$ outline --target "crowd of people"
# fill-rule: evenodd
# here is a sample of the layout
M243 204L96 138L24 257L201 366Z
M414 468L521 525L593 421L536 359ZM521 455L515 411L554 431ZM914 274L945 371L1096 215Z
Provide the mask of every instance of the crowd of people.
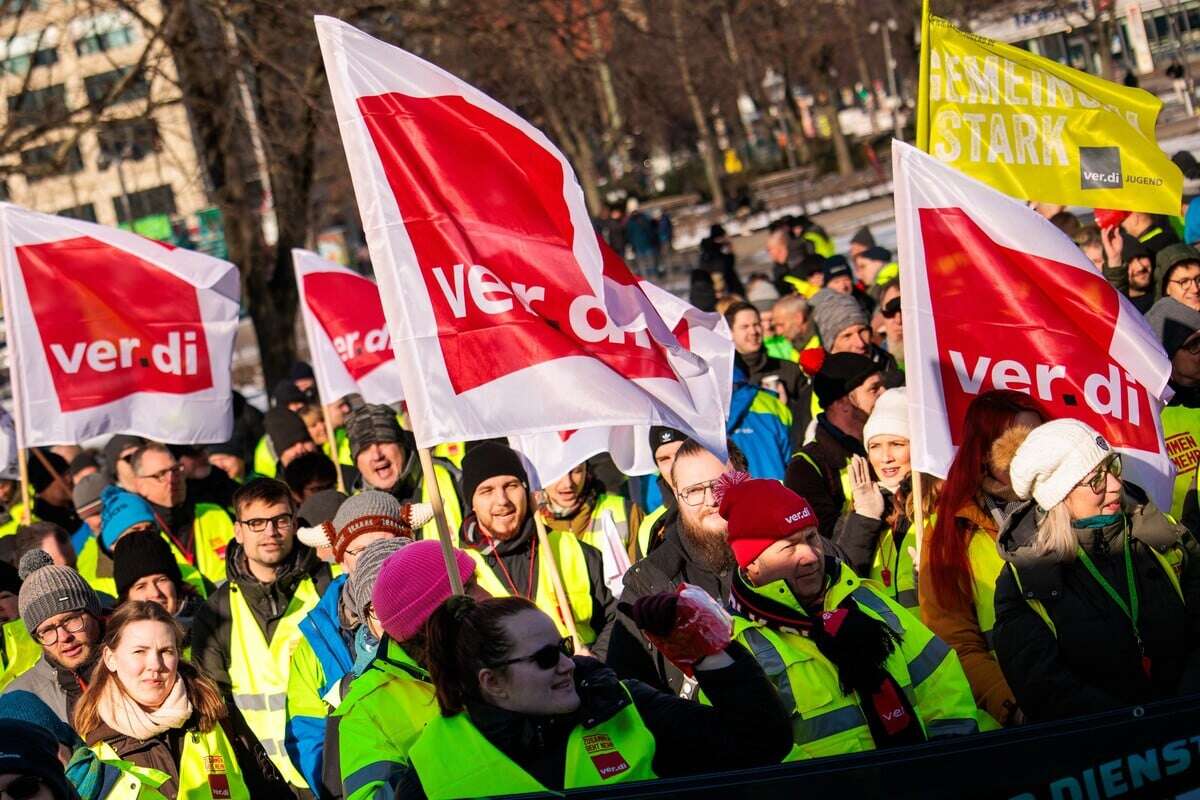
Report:
M98 451L66 446L29 451L27 497L16 474L0 474L0 668L0 795L16 798L441 798L562 790L888 749L1172 698L1200 689L1200 563L1195 460L1180 472L1172 509L1157 509L1142 488L1123 479L1121 458L1101 435L1076 419L1055 419L1029 394L985 391L969 405L961 445L946 479L913 480L897 261L862 228L840 255L823 229L803 216L772 224L766 245L774 273L739 277L725 232L714 227L691 285L693 303L725 315L736 351L726 454L714 454L677 429L649 429L657 476L625 477L599 456L535 493L522 458L505 440L442 444L425 472L402 410L349 397L321 409L311 370L301 363L273 389L265 415L235 396L233 438L211 446L174 446L116 434ZM1175 400L1162 412L1166 436L1200 441L1200 256L1181 221L1099 210L1093 227L1060 210L1050 217L1143 313L1171 358ZM438 539L429 481L436 482L453 542L448 560Z

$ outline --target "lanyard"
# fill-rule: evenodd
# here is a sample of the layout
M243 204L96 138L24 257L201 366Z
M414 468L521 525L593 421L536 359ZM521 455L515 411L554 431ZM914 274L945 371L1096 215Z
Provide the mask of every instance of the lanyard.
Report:
M1139 609L1139 598L1134 573L1130 540L1127 520L1123 533L1123 551L1129 602L1125 601L1118 592L1100 573L1084 548L1080 547L1077 550L1079 560L1100 586L1129 619L1138 647L1143 670L1149 679L1152 664L1146 654L1138 625Z

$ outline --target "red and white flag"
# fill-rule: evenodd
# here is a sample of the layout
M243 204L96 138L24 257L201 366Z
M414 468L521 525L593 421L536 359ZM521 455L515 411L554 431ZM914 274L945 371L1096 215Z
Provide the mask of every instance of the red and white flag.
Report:
M299 304L305 329L319 394L323 403L332 403L349 394L359 393L367 403L390 404L403 400L400 369L393 350L377 286L373 280L308 250L293 249L292 254L300 300Z
M197 252L176 248L129 232L0 204L3 300L18 438L21 447L74 443L103 434L125 432L169 443L208 443L225 441L232 433L231 361L239 311L240 279L235 265Z
M539 130L491 98L432 64L329 17L316 17L316 25L359 206L393 342L403 372L405 395L419 445L595 427L621 428L658 423L687 431L712 450L724 452L724 411L731 389L731 371L719 356L710 362L681 343L645 287L595 234L580 187L565 157ZM697 318L689 333L695 339L720 338L720 322Z
M1160 508L1170 508L1173 470L1164 445L1159 410L1172 393L1167 386L1171 364L1141 313L1109 284L1067 235L1025 205L967 177L909 145L893 141L895 200L905 332L905 354L914 468L944 478L962 436L966 406L980 393L995 389L1017 390L1035 397L1054 418L1076 418L1090 425L1126 456L1128 478L1148 491Z

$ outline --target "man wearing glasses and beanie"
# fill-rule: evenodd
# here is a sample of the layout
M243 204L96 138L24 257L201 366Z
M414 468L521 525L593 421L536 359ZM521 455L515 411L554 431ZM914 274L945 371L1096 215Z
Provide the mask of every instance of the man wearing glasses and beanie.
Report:
M23 582L18 597L19 612L26 629L42 649L42 659L8 685L6 692L26 691L38 696L60 719L69 724L76 703L81 695L99 654L103 631L100 600L95 592L73 568L53 564L49 555L40 550L30 550L22 556L19 572Z
M301 637L300 622L317 603L330 581L329 569L310 547L296 541L295 509L289 488L275 479L258 478L239 488L233 499L236 516L235 539L227 550L228 582L221 586L197 613L193 627L193 662L218 684L225 696L237 731L249 730L280 774L292 787L306 790L308 786L285 750L286 695L290 658Z

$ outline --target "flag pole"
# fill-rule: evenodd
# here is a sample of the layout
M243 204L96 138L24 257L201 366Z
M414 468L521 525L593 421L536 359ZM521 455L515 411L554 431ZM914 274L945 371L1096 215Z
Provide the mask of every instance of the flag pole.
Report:
M335 429L332 425L328 414L327 407L322 398L318 397L318 400L327 437L330 446L331 458L335 467L337 489L341 494L346 494L344 482L342 466L339 460L339 449L335 433Z
M24 449L18 448L18 463L20 487L20 498L22 506L21 526L30 524L31 507L32 503L29 492L29 479L27 461L26 463L27 453ZM19 404L14 403L14 413ZM20 425L19 421L16 425Z
M0 210L0 237L3 249L0 268L0 299L2 303L6 341L8 346L9 382L12 390L14 431L16 441L22 509L21 524L30 524L32 500L29 491L26 438L21 373L22 364L20 350L17 346L10 323L13 318L11 311L13 292L10 272L14 267L15 258L12 254L7 207L6 203Z
M929 0L923 0L922 5L921 34L916 129L916 146L924 152L929 152L930 138L930 122L929 117L930 111L929 92L931 43L930 42L930 15Z
M453 594L460 595L464 593L451 538L439 485L436 478L430 448L419 446L418 451L424 482L427 488L435 519L442 553Z
M586 645L582 640L575 624L573 611L563 585L553 551L550 545L544 522L542 518L540 504L535 503L532 510L538 541L538 546L544 556L541 562L547 569L555 595L558 607L569 636L574 640L577 653L586 650Z
M919 564L922 553L922 547L924 535L925 513L923 506L923 476L919 470L911 470L914 516L916 557L913 562Z

